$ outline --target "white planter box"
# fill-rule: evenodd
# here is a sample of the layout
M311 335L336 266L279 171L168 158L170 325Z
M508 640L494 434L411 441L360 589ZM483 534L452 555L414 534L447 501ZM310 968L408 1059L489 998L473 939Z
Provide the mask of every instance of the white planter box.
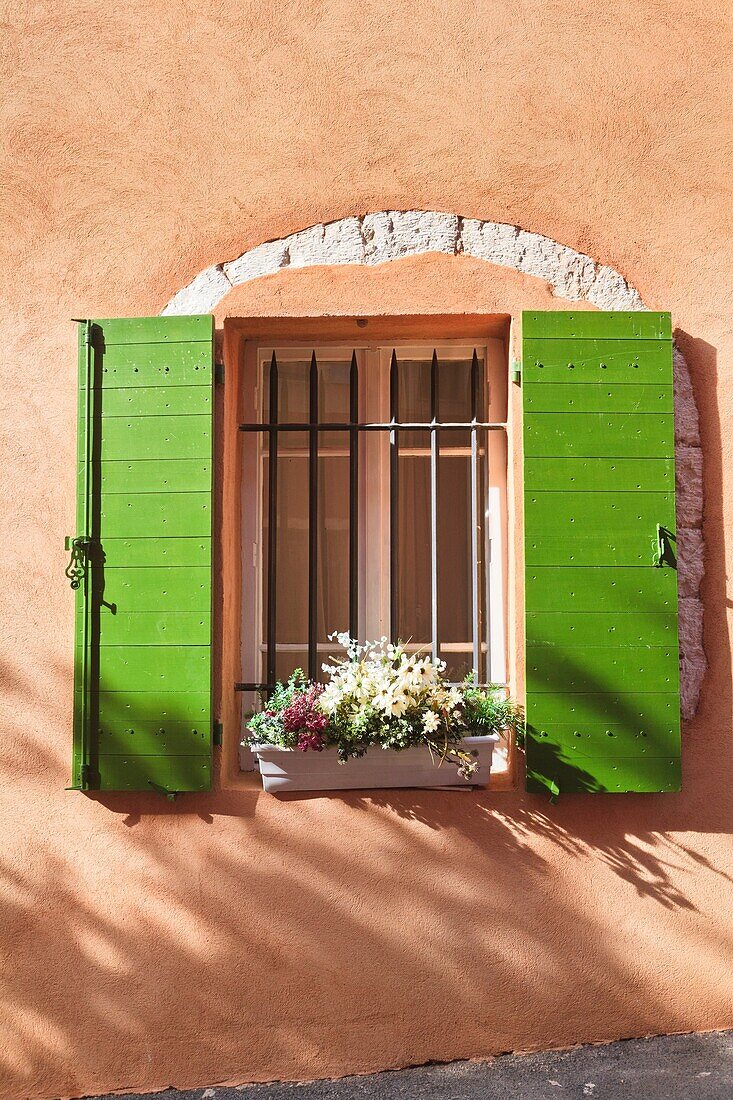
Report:
M446 761L440 766L427 748L417 747L400 751L372 748L362 757L339 763L336 749L327 749L320 752L309 750L304 752L265 745L253 745L252 750L258 761L264 789L269 792L425 787L430 788L464 788L487 785L490 776L493 748L500 739L497 735L465 737L459 745L478 759L479 770L468 780L459 776L456 766Z

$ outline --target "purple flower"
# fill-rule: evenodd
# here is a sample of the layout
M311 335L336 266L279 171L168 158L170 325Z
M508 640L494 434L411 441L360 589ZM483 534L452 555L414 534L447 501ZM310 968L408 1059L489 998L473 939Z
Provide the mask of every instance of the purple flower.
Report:
M327 717L317 706L317 701L324 688L321 685L311 684L304 691L293 697L290 703L281 713L284 731L297 734L297 748L302 751L313 750L321 752L326 745L325 730L328 723Z

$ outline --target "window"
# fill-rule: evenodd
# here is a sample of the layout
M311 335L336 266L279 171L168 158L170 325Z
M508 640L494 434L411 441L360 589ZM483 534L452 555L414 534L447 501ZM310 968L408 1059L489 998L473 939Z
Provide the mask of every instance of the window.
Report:
M481 681L505 682L504 593L506 537L506 368L502 341L492 340L477 346L448 342L433 346L255 347L245 358L246 384L243 441L243 690L266 689L298 667L317 679L324 659L339 650L327 635L343 629L362 640L386 636L404 641L409 649L429 651L446 662L449 676L457 681L475 669Z

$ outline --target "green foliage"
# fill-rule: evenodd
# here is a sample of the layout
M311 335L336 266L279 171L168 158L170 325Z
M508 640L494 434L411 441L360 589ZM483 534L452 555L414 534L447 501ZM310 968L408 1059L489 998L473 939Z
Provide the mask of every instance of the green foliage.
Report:
M303 692L307 685L306 677L301 669L296 669L286 682L278 682L265 706L262 710L251 715L247 723L247 728L250 733L249 740L253 743L262 743L278 745L287 748L297 748L298 733L285 730L280 715L292 702L295 697Z
M477 686L469 676L463 684L463 709L462 719L466 730L482 735L495 734L506 731L518 734L523 730L524 722L523 713L520 707L508 698L502 697L500 688L495 685Z

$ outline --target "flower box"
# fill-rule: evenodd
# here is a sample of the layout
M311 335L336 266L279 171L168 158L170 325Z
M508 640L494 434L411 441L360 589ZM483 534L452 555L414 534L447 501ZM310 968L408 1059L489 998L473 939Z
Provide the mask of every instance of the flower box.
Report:
M273 793L284 791L321 791L389 788L467 788L475 786L486 786L489 780L494 746L500 739L497 735L465 736L458 746L476 759L479 768L468 778L462 777L456 767L447 762L441 763L427 747L417 746L398 751L373 747L364 755L340 763L336 748L305 752L264 744L255 744L250 747L258 760L264 790Z

